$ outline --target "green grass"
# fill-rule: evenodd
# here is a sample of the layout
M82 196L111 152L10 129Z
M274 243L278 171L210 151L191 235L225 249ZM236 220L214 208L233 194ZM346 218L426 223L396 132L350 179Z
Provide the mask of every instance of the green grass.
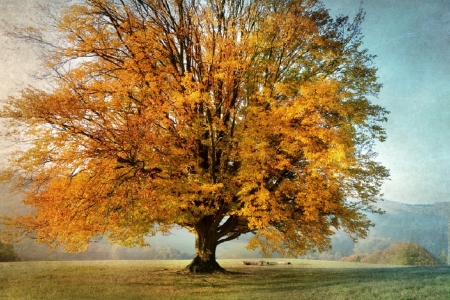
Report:
M226 274L200 275L186 274L183 269L189 261L89 261L0 263L0 299L123 299L271 299L396 299L450 299L450 267L393 267L352 263L298 260L290 260L293 265L261 266L244 266L241 260L223 260L218 262L230 272Z

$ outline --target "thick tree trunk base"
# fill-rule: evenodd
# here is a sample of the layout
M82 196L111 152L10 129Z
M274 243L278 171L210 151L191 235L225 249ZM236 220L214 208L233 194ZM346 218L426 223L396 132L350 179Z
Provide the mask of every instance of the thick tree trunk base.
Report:
M215 259L203 260L198 256L196 256L193 260L186 268L190 270L193 273L214 273L218 272L222 273L226 270L220 266Z

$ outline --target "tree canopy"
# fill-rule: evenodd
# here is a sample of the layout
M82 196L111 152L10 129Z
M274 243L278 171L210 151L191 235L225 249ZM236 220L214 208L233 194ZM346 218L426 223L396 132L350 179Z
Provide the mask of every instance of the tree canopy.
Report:
M25 28L16 35L41 45L52 89L25 88L18 97L9 97L0 115L9 120L9 128L28 141L28 147L13 157L11 167L3 173L5 181L13 179L26 194L25 203L35 209L28 215L2 218L9 240L32 233L38 241L54 246L65 245L67 251L83 251L94 236L105 235L112 241L125 245L145 245L144 237L159 231L167 232L174 226L185 227L196 235L196 256L189 268L197 273L222 270L215 260L216 246L247 233L255 234L248 246L266 253L278 252L282 255L299 255L312 248L325 250L335 229L342 228L351 235L364 237L371 224L362 212L377 211L375 205L382 182L389 172L375 160L374 143L386 139L382 125L388 111L372 102L382 85L377 80L372 56L363 48L360 27L365 15L362 10L352 19L346 16L331 18L326 8L316 0L160 0L86 0L64 9L54 20L58 43L47 41L39 29Z

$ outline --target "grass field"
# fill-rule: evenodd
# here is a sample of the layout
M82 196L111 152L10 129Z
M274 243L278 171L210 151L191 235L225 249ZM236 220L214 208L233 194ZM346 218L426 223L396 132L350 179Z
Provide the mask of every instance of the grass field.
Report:
M244 266L241 260L223 260L218 262L230 272L226 274L200 275L186 274L183 269L189 261L89 261L0 263L0 299L121 299L257 299L388 299L450 299L450 267L392 267L351 263L302 260L289 260L293 265L259 266Z

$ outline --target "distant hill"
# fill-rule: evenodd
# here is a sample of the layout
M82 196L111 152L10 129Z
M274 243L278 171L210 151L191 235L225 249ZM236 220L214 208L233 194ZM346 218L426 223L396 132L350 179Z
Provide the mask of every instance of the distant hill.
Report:
M443 216L447 217L450 213L450 202L440 202L432 204L418 204L414 205L392 201L385 200L379 202L378 205L381 209L386 211L386 213L392 214L405 213L409 213L421 215L438 216Z
M370 237L387 237L396 242L416 242L428 249L434 256L439 256L442 250L447 251L448 245L447 241L448 237L448 217L450 213L450 203L446 202L437 203L429 205L413 205L386 200L379 203L379 207L386 212L382 215L370 214L369 218L375 223L375 227L371 229Z
M308 253L309 258L328 259L336 259L341 256L349 256L354 253L372 253L377 250L384 250L391 244L403 242L416 242L424 247L435 256L438 257L443 250L447 253L448 245L448 216L450 212L450 203L447 202L437 203L430 205L414 205L392 201L385 200L380 202L376 205L382 210L386 212L382 215L369 213L368 217L376 225L370 231L366 239L360 239L356 244L341 231L338 231L332 239L332 249L326 253L320 254Z

